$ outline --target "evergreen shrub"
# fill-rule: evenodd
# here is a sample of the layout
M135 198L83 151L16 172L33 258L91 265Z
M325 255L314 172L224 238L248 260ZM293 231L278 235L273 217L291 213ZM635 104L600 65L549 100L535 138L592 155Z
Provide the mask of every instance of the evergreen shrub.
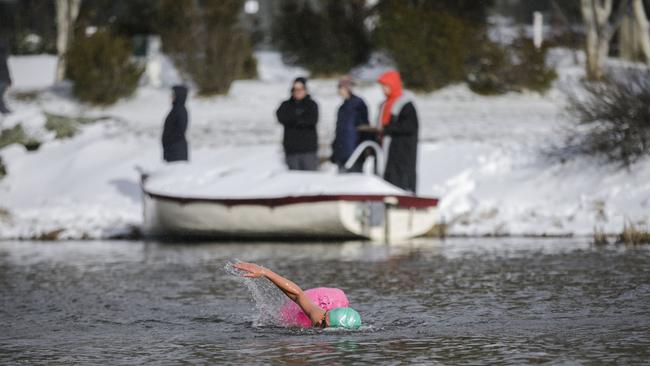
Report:
M192 0L165 0L160 2L159 21L164 51L170 56L180 71L191 79L197 87L199 95L227 94L232 82L243 75L248 77L252 75L253 65L252 51L248 34L241 28L238 20L243 4L243 0L207 0L199 2Z
M131 45L126 39L112 35L108 30L100 30L89 36L81 35L76 36L67 55L68 59L66 72L69 78L73 83L73 93L79 100L93 104L108 105L115 103L120 98L130 96L135 90L144 69L131 60L132 49Z
M372 46L369 33L365 25L366 13L364 0L339 1L335 0L324 0L317 4L313 2L304 0L287 0L282 3L281 11L274 22L273 38L276 45L281 51L286 62L305 67L315 76L328 76L346 73L352 68L367 61L371 52Z
M552 85L553 81L557 78L557 74L555 70L552 66L548 66L546 62L549 46L543 45L539 48L535 47L531 39L521 37L512 44L514 59L514 66L511 74L513 78L512 83L515 89L524 89L539 92L546 92Z
M406 4L401 1L385 1L380 4L379 11L379 22L375 32L376 39L379 45L386 49L395 62L407 87L422 91L431 91L445 86L451 83L462 81L465 77L465 66L469 51L474 43L471 28L463 20L445 11L434 7L410 3Z
M250 50L243 62L241 71L238 79L249 80L256 79L259 77L258 72L258 63L256 58Z
M471 59L468 65L467 76L467 82L470 89L479 94L486 95L502 94L509 90L509 74L513 65L504 46L486 39L481 45L477 52Z
M537 49L531 40L521 37L508 47L488 40L484 40L476 53L468 64L467 82L470 88L478 94L489 95L500 94L510 91L518 91L529 90L543 93L550 88L557 75L553 67L549 67L546 63L546 58L548 49L545 45Z

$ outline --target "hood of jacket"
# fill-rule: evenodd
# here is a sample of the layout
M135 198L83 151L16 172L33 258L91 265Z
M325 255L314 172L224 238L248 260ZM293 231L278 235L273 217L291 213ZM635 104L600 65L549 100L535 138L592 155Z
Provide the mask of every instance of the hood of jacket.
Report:
M391 113L394 103L402 96L403 90L402 82L400 74L396 70L391 70L382 74L378 79L379 83L390 87L390 93L385 97L387 97L381 109L380 117L380 121L382 126L386 126L391 120Z
M173 104L181 106L185 105L186 99L187 99L188 89L187 87L181 85L177 85L172 88L175 97L174 100Z
M392 89L389 95L388 94L388 99L395 99L402 95L403 87L401 77L397 71L392 70L384 73L378 78L378 82L382 84L387 85Z

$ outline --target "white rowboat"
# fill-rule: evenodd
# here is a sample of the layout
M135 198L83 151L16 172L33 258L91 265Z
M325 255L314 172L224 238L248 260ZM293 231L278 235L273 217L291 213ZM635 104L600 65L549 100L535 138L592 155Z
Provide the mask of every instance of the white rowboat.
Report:
M436 221L438 199L415 196L385 182L376 176L359 174L333 174L284 171L265 175L260 175L212 174L213 179L192 179L180 174L184 178L170 179L170 174L143 176L142 183L144 202L144 235L160 237L206 238L315 239L363 238L379 241L393 242L422 235L430 231Z

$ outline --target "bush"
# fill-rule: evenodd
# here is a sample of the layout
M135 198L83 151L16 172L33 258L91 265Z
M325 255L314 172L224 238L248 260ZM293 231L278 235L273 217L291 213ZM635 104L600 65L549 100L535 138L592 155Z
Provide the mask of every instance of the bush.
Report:
M494 5L495 1L491 0L419 0L424 3L429 7L441 11L445 11L452 15L477 28L484 28L487 24L487 18L489 11Z
M487 35L487 11L492 2L488 1L452 0L405 2L397 0L384 0L379 3L379 22L375 31L375 36L379 45L386 49L395 62L407 86L416 90L431 91L455 82L467 81L471 89L480 94L496 94L512 91L530 90L543 92L549 88L556 77L555 71L546 65L547 47L535 48L531 40L521 37L510 48L490 41Z
M574 154L582 154L604 156L610 161L629 168L633 164L650 153L650 94L650 69L625 69L614 73L610 72L604 81L600 82L583 81L583 91L570 96L568 109L580 126L586 127L586 133L579 129L570 136L566 150Z
M12 94L13 98L20 101L25 102L33 102L37 100L40 96L42 92L39 90L29 90L27 91L13 91Z
M25 132L21 124L16 124L13 128L2 130L0 133L0 149L12 144L16 143L24 146L27 150L31 151L36 150L40 147L40 142L28 136Z
M53 42L45 43L45 40L38 34L30 32L18 32L15 36L12 49L12 54L27 55L33 55L51 52L56 53L56 48Z
M470 62L467 75L467 83L471 90L478 94L487 95L501 94L507 92L511 87L509 84L509 73L513 65L505 47L497 43L486 40L480 47L477 53Z
M2 178L7 175L7 171L2 158L0 155L0 178Z
M487 12L493 1L485 0L454 0L418 1L380 0L378 7L379 20L374 34L378 45L387 50L397 65L407 86L416 90L429 91L443 87L451 83L466 80L468 62L486 37L487 25Z
M245 62L253 56L248 35L238 24L238 18L243 5L243 0L226 0L222 1L210 0L199 2L192 0L166 0L161 2L159 11L161 18L159 19L164 51L169 54L176 65L183 73L193 80L197 87L199 95L226 94L232 82L242 75Z
M93 118L83 117L72 117L47 113L45 113L46 120L45 127L47 130L55 132L55 138L58 139L73 137L79 130L80 125L93 123L106 117Z
M258 65L256 57L253 55L252 51L248 51L246 57L243 62L241 71L238 79L246 80L257 79L258 77L258 68L257 70Z
M482 44L469 64L467 79L469 87L476 93L486 95L500 94L510 91L515 91L519 92L525 90L544 92L550 88L557 75L554 69L546 65L547 47L535 48L533 42L529 39L521 37L508 47L486 40Z
M521 37L512 45L514 57L514 66L511 74L513 87L520 90L525 89L540 92L546 92L552 85L553 81L558 77L553 67L547 66L546 61L548 50L548 46L544 45L538 49L534 45L531 39Z
M319 8L315 8L310 1L298 0L284 1L280 12L274 23L273 39L275 44L279 48L287 62L305 67L314 75L330 76L336 74L347 73L351 68L367 61L371 51L371 45L369 33L365 27L364 23L366 16L365 1L361 0L344 1L332 0L325 0L320 2Z
M67 74L70 79L74 83L73 92L76 97L82 101L102 105L109 105L121 98L131 95L137 87L143 68L131 61L132 48L128 41L120 37L114 36L106 30L101 30L88 37L81 35L76 36L68 53Z
M379 22L375 31L375 35L379 45L386 49L395 62L407 86L416 90L431 91L465 79L466 71L465 65L471 49L475 48L477 37L482 31L480 24L472 24L458 16L452 14L453 7L440 5L435 2L405 3L397 0L381 1L379 8Z
M61 116L45 113L46 119L45 127L47 130L55 132L55 138L60 139L72 137L78 132L77 124L73 119Z

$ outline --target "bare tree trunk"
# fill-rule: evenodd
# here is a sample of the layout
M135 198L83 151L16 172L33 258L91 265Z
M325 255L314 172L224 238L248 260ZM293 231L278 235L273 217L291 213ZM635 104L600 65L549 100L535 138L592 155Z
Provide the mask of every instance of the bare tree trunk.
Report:
M638 61L640 54L641 54L639 37L638 32L638 27L633 14L627 14L624 18L618 33L619 51L619 57L626 60L634 61Z
M581 10L585 26L586 37L587 75L589 79L600 79L602 76L603 61L599 60L600 46L602 38L600 34L603 25L602 18L604 17L606 21L611 13L612 0L607 1L602 5L600 0L581 0Z
M57 50L58 60L56 72L56 80L61 81L65 79L66 63L66 56L70 41L72 37L73 26L79 13L81 2L81 0L56 0L57 30Z
M636 24L638 29L637 33L639 40L639 45L645 57L646 63L650 65L650 22L645 12L644 6L642 0L633 0L632 6L633 8Z
M609 52L609 48L611 40L615 32L619 27L623 19L626 12L629 8L631 0L622 0L611 23L610 22L613 6L613 0L581 0L581 10L585 24L586 40L587 70L587 78L594 80L601 80L604 74L604 65Z

